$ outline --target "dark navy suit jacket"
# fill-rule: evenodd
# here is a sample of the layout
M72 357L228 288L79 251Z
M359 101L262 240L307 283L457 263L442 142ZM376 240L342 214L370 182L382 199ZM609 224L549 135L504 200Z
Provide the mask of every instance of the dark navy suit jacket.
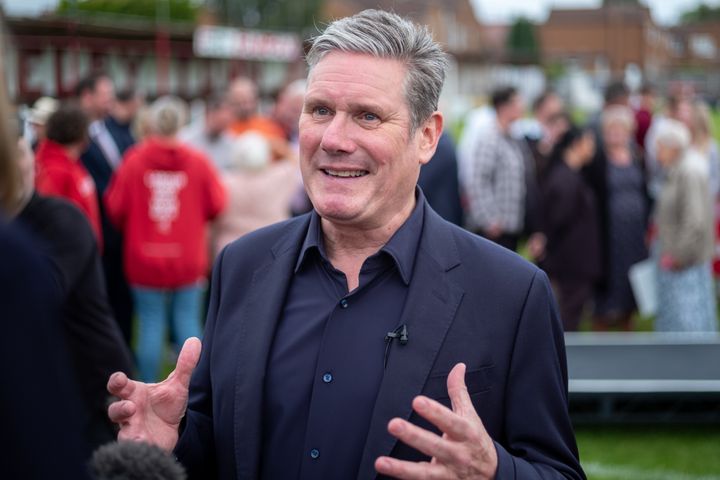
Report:
M411 399L422 393L449 405L446 383L447 375L456 362L467 363L466 383L474 405L496 445L499 459L497 479L584 479L567 410L567 371L562 329L546 275L542 271L503 248L448 223L426 206L423 232L406 303L400 322L408 325L409 340L406 346L395 346L381 382L357 479L375 479L374 460L384 454L404 459L427 460L423 455L394 439L387 431L387 421L396 416L429 427L411 411ZM194 478L249 479L260 478L263 388L266 363L297 257L308 227L308 214L246 235L228 246L217 260L213 274L211 300L200 363L192 377L185 426L175 452Z

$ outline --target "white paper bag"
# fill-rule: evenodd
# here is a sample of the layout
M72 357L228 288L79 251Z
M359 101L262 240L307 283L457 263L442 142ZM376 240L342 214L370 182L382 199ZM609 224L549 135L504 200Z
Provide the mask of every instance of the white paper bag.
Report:
M649 257L649 259L639 262L631 266L628 273L631 286L639 311L642 316L653 316L657 313L658 303L657 272L657 265L655 259Z

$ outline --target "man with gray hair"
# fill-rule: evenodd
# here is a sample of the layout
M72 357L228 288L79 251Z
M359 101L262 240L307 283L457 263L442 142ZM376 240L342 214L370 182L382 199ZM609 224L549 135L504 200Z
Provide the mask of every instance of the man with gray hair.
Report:
M447 478L510 479L584 478L567 410L567 378L562 330L546 275L518 256L439 218L416 186L421 166L432 159L444 120L437 107L446 65L445 55L424 28L387 12L368 10L333 23L315 40L307 58L311 70L299 129L301 171L314 210L309 214L250 233L226 247L217 259L202 353L197 338L186 341L175 371L163 383L147 385L115 373L109 380L109 390L122 399L109 408L110 417L121 425L120 438L143 440L174 450L192 478L253 479Z

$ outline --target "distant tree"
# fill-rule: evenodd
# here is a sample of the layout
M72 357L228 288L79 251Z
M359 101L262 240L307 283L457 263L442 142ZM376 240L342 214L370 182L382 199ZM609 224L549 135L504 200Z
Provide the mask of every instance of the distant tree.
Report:
M171 21L194 21L198 8L197 4L191 0L68 0L61 0L57 8L57 12L63 14L79 13L90 14L104 14L127 15L154 19L158 16Z
M522 63L537 63L539 60L539 48L535 26L531 21L523 17L515 19L508 34L506 45L507 50L512 61Z
M681 15L681 23L693 23L714 20L720 20L720 6L712 7L705 4L701 4L695 9L687 11Z
M239 27L302 31L313 27L324 0L207 0L207 6L214 11L218 19L222 23Z

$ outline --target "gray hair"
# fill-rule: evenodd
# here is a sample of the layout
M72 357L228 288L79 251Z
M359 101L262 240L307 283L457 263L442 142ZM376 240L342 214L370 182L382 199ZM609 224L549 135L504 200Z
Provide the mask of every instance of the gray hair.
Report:
M619 124L624 127L627 131L631 132L635 130L636 126L636 122L632 110L628 107L621 105L613 105L606 108L601 115L601 123L603 130L611 125Z
M404 88L411 115L411 131L413 131L438 108L438 102L445 77L445 71L448 62L445 54L433 38L427 26L421 26L392 13L380 10L368 9L355 15L334 21L318 36L314 38L306 59L311 71L327 53L334 51L366 54L381 58L395 59L404 63L407 69Z
M690 131L682 122L672 119L663 119L658 125L655 140L657 144L662 144L671 148L677 148L680 152L684 152L690 145L691 139Z
M159 98L151 105L149 115L150 123L154 132L162 136L174 136L182 126L186 123L188 116L188 108L185 102L181 99L177 97L168 95Z

